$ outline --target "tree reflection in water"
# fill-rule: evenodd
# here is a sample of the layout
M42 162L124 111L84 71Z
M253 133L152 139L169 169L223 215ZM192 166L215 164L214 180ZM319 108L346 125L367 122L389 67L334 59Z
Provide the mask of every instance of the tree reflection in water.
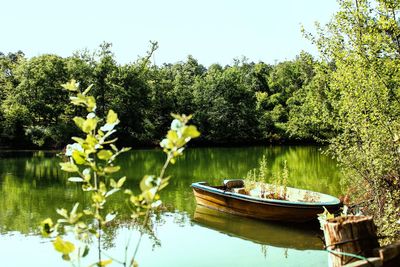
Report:
M183 157L167 171L167 175L173 176L168 187L160 193L164 203L163 208L152 216L152 228L144 229L156 248L163 242L167 243L170 241L157 238L159 234L158 229L166 227L166 220L173 219L173 223L181 228L199 226L201 224L191 219L195 212L196 206L190 184L199 181L206 181L212 184L220 184L223 179L244 177L249 170L257 167L259 160L265 155L267 159L268 166L272 173L281 170L281 163L286 159L289 172L288 186L303 188L339 196L342 191L340 183L341 174L335 162L329 158L321 155L318 147L303 147L277 146L271 147L224 148L204 148L188 149ZM50 217L54 215L56 209L62 207L72 207L78 200L84 207L89 202L85 199L78 185L67 185L67 175L59 170L58 163L60 159L56 157L56 152L4 152L0 153L0 233L5 234L14 230L25 235L38 233L38 226L43 218ZM137 188L140 180L144 175L160 170L164 160L164 156L160 150L136 150L123 155L118 163L124 171L121 176L126 175L128 178L126 186L132 189ZM122 215L120 220L107 229L104 236L104 245L108 248L114 247L120 229L125 228L134 231L139 231L139 224L131 220L126 209L125 196L121 194L116 194L109 204ZM265 242L257 242L262 245L261 249L262 255L267 255L268 247L278 245ZM246 228L240 218L229 218L230 221L238 223L240 229ZM260 225L253 226L253 231L259 231ZM227 225L217 231L222 232L227 229ZM294 235L302 236L298 233L292 233L291 241ZM204 225L200 227L213 228ZM241 239L247 239L238 235Z

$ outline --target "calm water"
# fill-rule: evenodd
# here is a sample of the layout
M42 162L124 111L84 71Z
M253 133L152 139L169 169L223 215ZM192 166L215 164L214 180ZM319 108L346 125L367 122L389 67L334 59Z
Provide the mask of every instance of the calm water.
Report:
M152 217L156 236L146 236L141 245L138 258L141 267L152 266L231 266L327 266L328 254L322 250L322 244L317 235L321 234L318 229L270 223L224 214L202 207L197 207L189 184L196 181L207 181L211 184L218 184L225 178L235 178L244 177L249 170L256 167L261 157L266 156L272 174L280 170L285 159L289 170L288 186L303 188L330 194L337 196L341 194L340 174L335 162L320 153L317 147L251 147L249 148L204 148L188 149L180 160L168 170L167 174L172 176L170 184L161 195L167 210ZM62 207L70 209L77 200L83 205L87 202L79 187L66 182L68 177L60 171L58 165L59 159L52 152L0 152L0 236L1 266L68 266L53 249L51 243L37 234L39 222L48 217L57 218L55 209ZM158 174L165 158L161 150L139 150L126 153L119 161L124 171L120 174L128 177L127 187L134 189L145 174ZM106 231L104 243L108 254L122 260L123 250L130 236L133 241L137 238L138 233L130 221L126 220ZM124 213L124 197L121 193L112 204L120 213ZM94 255L90 255L86 266L94 261Z

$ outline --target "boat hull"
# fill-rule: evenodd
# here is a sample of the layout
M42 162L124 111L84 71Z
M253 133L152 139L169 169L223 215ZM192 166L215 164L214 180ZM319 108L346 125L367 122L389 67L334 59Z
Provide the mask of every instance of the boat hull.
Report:
M205 186L201 183L196 183L192 185L197 204L221 211L237 215L249 217L264 220L278 221L295 222L305 222L317 219L318 215L324 211L324 207L331 212L337 211L340 207L340 203L328 204L321 204L321 205L314 203L310 205L303 203L296 203L285 201L267 200L263 199L258 200L253 198L246 197L239 194L223 190L215 187Z

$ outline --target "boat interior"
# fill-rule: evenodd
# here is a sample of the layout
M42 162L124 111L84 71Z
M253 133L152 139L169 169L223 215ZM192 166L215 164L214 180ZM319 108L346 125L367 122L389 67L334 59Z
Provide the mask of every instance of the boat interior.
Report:
M211 186L211 187L222 190L236 193L241 194L250 195L248 196L264 199L270 198L275 199L285 200L293 202L309 202L313 203L318 202L330 202L334 200L334 197L320 193L312 191L301 189L294 188L278 185L276 185L259 182L249 189L245 187L245 182L241 179L233 179L231 180L224 180L223 185L217 186ZM276 198L277 195L281 197ZM203 184L209 186L211 185L205 184Z

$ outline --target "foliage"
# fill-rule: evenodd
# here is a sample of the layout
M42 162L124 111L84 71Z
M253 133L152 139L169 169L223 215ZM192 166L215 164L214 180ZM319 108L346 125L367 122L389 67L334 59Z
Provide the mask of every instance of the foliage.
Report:
M203 80L198 80L194 87L195 94L194 99L197 110L194 114L197 122L201 131L207 132L206 140L210 142L221 143L227 142L230 143L240 143L240 139L249 142L254 141L259 135L257 131L256 102L255 94L244 81L245 74L238 65L228 68L223 71L219 69L215 68L210 69Z
M151 57L157 48L157 43L153 41L147 54L131 63L121 65L117 63L110 43L102 43L98 50L92 52L86 50L75 52L72 56L64 58L54 55L43 55L28 59L20 52L0 56L0 130L0 144L12 147L25 147L59 148L65 146L73 135L77 134L79 129L71 122L71 117L84 115L83 108L67 106L68 95L59 89L61 84L74 77L84 89L90 84L94 84L92 91L98 105L97 112L100 118L106 116L106 111L111 109L118 113L121 119L120 130L117 134L120 143L127 145L154 145L162 136L162 132L170 123L169 113L174 112L194 115L194 121L204 134L195 142L206 144L241 144L311 140L310 136L318 135L320 128L315 128L314 117L318 117L317 102L310 107L308 99L314 97L313 90L307 89L312 82L317 64L309 54L301 53L296 59L272 65L249 62L245 59L235 60L233 65L222 66L215 64L206 68L190 55L185 61L157 66L151 64ZM323 131L329 133L331 125L327 124ZM304 95L308 95L305 102Z
M118 149L115 144L118 139L111 137L116 131L114 127L120 123L118 116L113 110L109 110L104 121L96 115L97 104L95 98L88 94L92 87L91 85L81 92L75 80L70 81L62 86L74 94L70 99L72 104L86 110L88 114L84 117L76 116L72 119L77 127L87 136L83 137L71 137L76 142L67 146L65 153L66 161L59 164L62 170L73 175L67 179L71 182L81 184L82 190L90 195L90 205L79 209L79 203L76 203L70 211L63 208L56 210L61 217L56 224L49 218L42 222L42 233L46 236L55 236L53 243L55 250L61 253L64 260L69 261L74 265L80 265L81 259L87 256L89 252L89 243L93 238L97 238L98 250L98 261L92 265L105 266L112 263L112 259L102 259L102 233L110 222L116 219L117 215L108 205L110 197L121 190L126 180L125 176L115 179L113 178L120 169L115 160L120 154L130 150L126 148ZM167 186L169 177L164 177L164 173L169 163L173 163L183 153L184 147L191 139L199 136L196 126L186 125L192 116L174 115L174 119L166 137L160 144L167 155L167 159L159 175L146 175L140 183L141 194L135 196L131 190L124 190L129 196L129 202L132 213L132 217L145 216L143 227L147 227L151 210L160 205L158 192ZM135 258L140 242L140 237L130 263L125 259L123 266L136 266ZM77 240L76 244L63 238L62 234L66 232L72 232Z
M400 64L400 28L397 17L400 10L399 2L392 0L379 1L357 0L340 0L340 9L330 23L324 27L318 27L318 34L311 38L319 48L327 63L331 62L335 66L328 72L329 82L328 98L331 108L330 113L335 122L339 134L331 139L330 151L338 160L346 171L348 177L347 181L353 201L361 203L364 208L364 212L374 214L376 222L382 235L399 236L400 230L399 218L400 192L400 159L398 143L400 102L399 98Z

